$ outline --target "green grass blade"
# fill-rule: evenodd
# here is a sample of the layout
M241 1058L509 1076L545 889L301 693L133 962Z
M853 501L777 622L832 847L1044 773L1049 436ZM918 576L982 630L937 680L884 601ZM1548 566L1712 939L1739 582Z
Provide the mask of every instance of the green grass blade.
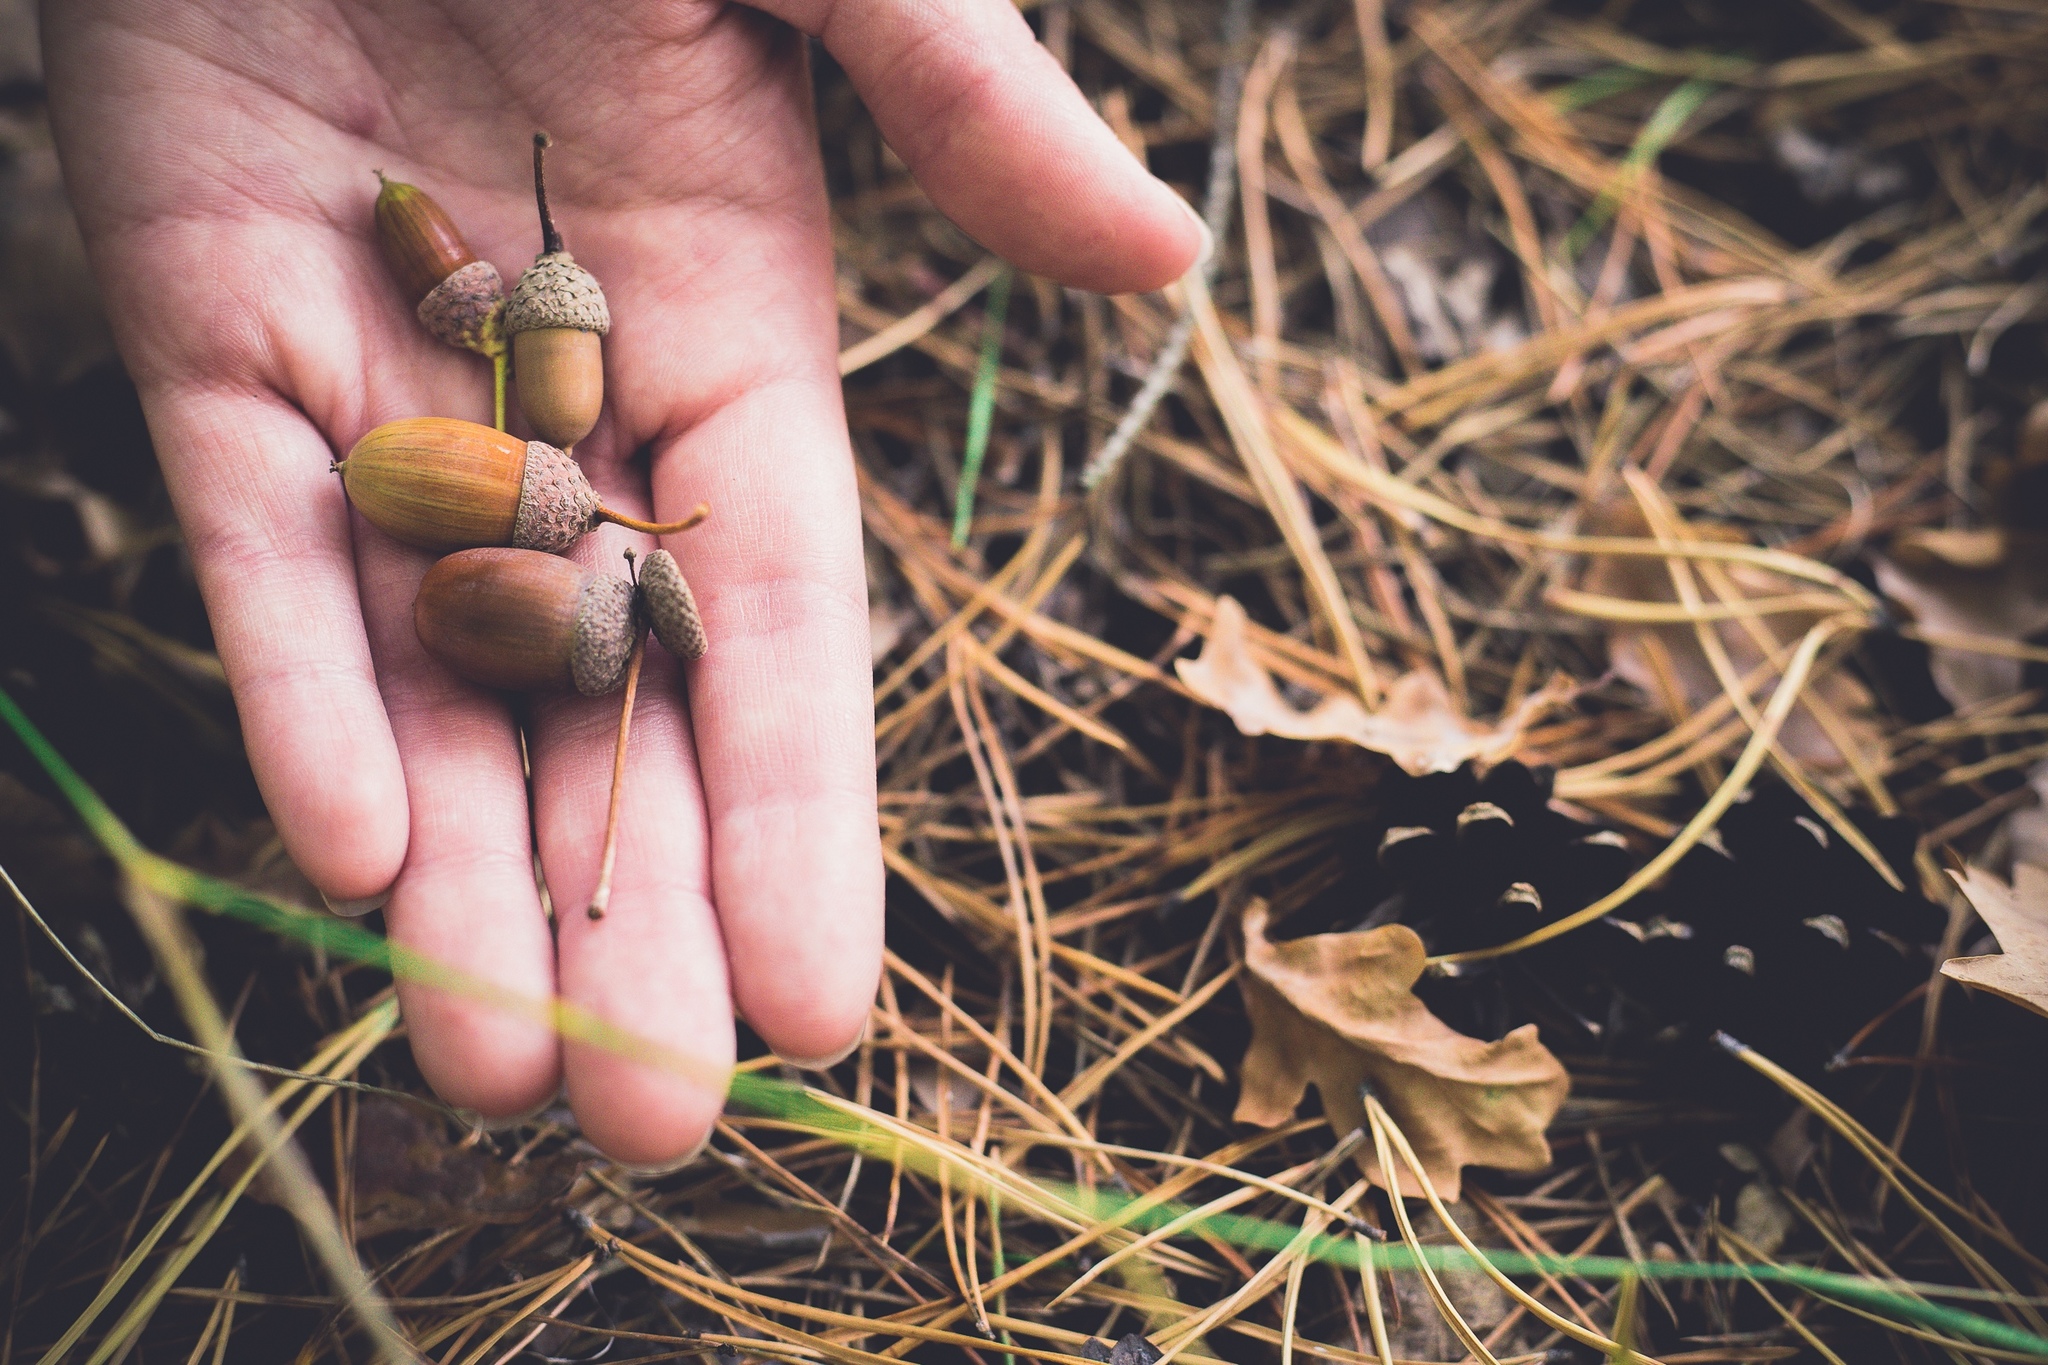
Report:
M970 398L960 480L956 494L952 538L954 548L965 546L971 525L978 483L988 442L1013 273L1007 266L996 275L989 287L979 360Z

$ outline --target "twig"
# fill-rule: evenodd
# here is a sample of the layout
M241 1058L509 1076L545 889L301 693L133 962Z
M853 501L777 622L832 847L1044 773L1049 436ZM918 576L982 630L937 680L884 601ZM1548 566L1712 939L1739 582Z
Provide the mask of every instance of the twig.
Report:
M1227 234L1236 179L1235 137L1246 69L1244 50L1252 6L1249 0L1230 0L1223 22L1222 41L1229 55L1218 74L1215 95L1215 126L1210 149L1210 175L1204 198L1203 218L1215 247L1195 269L1204 286L1214 280L1221 244ZM1127 412L1080 474L1083 488L1094 491L1114 474L1134 441L1144 429L1185 363L1196 325L1191 298L1182 304L1180 314Z

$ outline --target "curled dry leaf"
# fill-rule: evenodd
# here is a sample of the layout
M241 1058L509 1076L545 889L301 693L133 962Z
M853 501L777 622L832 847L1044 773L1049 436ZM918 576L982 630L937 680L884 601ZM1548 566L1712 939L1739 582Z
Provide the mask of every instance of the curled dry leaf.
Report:
M1272 943L1266 938L1267 906L1255 899L1245 911L1243 926L1247 972L1239 979L1252 1025L1252 1041L1244 1059L1236 1121L1270 1127L1289 1120L1309 1085L1315 1085L1333 1128L1342 1134L1365 1123L1359 1088L1369 1085L1409 1138L1434 1187L1447 1201L1459 1198L1462 1171L1468 1164L1531 1172L1550 1165L1544 1132L1570 1090L1567 1071L1541 1043L1530 1023L1491 1043L1458 1033L1431 1013L1411 990L1426 966L1421 938L1404 924ZM1368 1159L1368 1175L1384 1186L1384 1177Z
M1948 959L1940 968L1944 974L1968 986L1988 991L2036 1013L2048 1015L2048 869L2021 862L2015 866L2011 885L1975 866L1953 875L1975 911L1997 938L2001 954Z
M1199 658L1176 660L1177 675L1198 699L1225 712L1245 735L1271 734L1304 741L1341 740L1388 756L1411 775L1453 771L1469 760L1488 766L1515 757L1529 723L1570 695L1569 684L1561 679L1524 699L1508 716L1491 725L1474 722L1458 713L1442 681L1433 673L1417 670L1394 681L1379 712L1370 712L1351 694L1330 694L1305 713L1290 705L1250 650L1245 609L1233 597L1219 597L1210 634Z
M2019 643L2048 629L2048 400L2036 404L2023 424L2011 459L1991 461L1985 477L1984 504L1994 524L1971 529L1916 529L1900 534L1874 563L1879 588L1929 636L1972 635ZM1930 671L1939 690L1958 709L2016 693L2023 683L2021 659L1955 647L1930 638Z
M1607 625L1610 664L1614 673L1659 702L1673 722L1683 720L1723 695L1723 688L1692 622L1650 624L1610 620ZM1667 560L1655 557L1604 555L1592 558L1579 586L1587 594L1650 603L1678 602ZM1861 682L1838 668L1814 677L1806 695L1818 698L1840 722L1842 737L1868 754L1880 751L1875 699ZM1780 748L1803 765L1824 772L1838 771L1848 764L1836 740L1803 699L1780 729ZM1740 593L1751 599L1790 597L1812 591L1812 585L1747 564L1728 564L1722 570ZM1738 675L1749 678L1763 662L1766 655L1744 620L1726 619L1712 625ZM1648 539L1653 532L1639 507L1618 500L1597 508L1590 520L1588 534ZM1825 613L1795 610L1752 618L1782 646L1796 641ZM1686 525L1684 534L1698 540L1748 544L1748 538L1730 528L1703 523ZM1752 689L1760 704L1776 681L1768 676ZM1702 581L1701 597L1711 604L1718 599Z
M1994 527L1968 531L1926 530L1901 535L1892 544L1889 555L1874 560L1879 588L1929 635L1966 634L2020 642L2048 628L2048 536ZM1946 700L1959 709L2015 693L2021 686L2022 662L2015 658L1947 647L1930 640L1930 672Z
M357 1235L367 1237L400 1230L438 1230L453 1226L518 1222L566 1195L585 1162L570 1151L531 1157L514 1164L482 1145L450 1142L443 1120L390 1099L375 1095L360 1102L353 1172Z

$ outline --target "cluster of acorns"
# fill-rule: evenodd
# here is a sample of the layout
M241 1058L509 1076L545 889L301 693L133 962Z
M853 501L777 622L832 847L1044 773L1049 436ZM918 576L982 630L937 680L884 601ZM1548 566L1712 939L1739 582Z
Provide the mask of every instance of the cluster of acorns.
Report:
M599 892L589 908L593 918L603 915L616 832L617 794L646 626L675 657L692 661L705 654L707 640L692 593L673 555L656 549L627 577L587 569L558 556L603 521L659 536L688 530L708 514L704 506L676 523L645 522L605 508L569 452L598 421L604 394L601 340L610 327L609 308L599 282L566 251L547 204L544 170L545 134L535 135L532 167L544 249L507 296L496 268L476 258L446 212L422 189L383 178L374 213L379 244L423 325L438 339L490 358L496 382L497 426L439 417L407 418L372 429L334 466L352 503L371 524L401 542L446 555L425 574L415 602L415 629L426 650L460 677L482 686L521 692L568 690L595 697L626 687ZM507 366L525 419L539 439L523 440L503 430Z

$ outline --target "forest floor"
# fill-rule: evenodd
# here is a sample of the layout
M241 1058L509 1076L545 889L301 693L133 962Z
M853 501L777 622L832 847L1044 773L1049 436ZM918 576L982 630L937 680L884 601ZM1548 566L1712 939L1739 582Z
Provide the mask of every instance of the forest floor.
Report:
M0 737L0 847L19 930L0 937L0 1077L7 1317L0 1362L371 1359L379 1319L434 1361L1035 1359L1839 1361L2048 1358L2048 1019L1938 969L2006 946L2008 993L2048 1001L2042 874L2048 850L2048 465L2048 10L2013 0L1739 2L1038 0L1029 19L1122 138L1209 215L1220 247L1208 269L1160 294L1106 299L1007 274L930 206L822 54L816 77L836 211L847 406L865 502L890 955L865 1044L826 1074L788 1070L745 1035L731 1109L702 1157L660 1177L607 1163L560 1107L486 1134L435 1103L409 1059L378 940L332 930L268 826L135 397L113 354L55 171L32 40L14 5L0 12L0 687L160 863L139 863L15 739ZM178 1003L200 972L308 1161L288 1167L240 1137ZM338 1293L305 1214L307 1193L379 1293L381 1310Z

